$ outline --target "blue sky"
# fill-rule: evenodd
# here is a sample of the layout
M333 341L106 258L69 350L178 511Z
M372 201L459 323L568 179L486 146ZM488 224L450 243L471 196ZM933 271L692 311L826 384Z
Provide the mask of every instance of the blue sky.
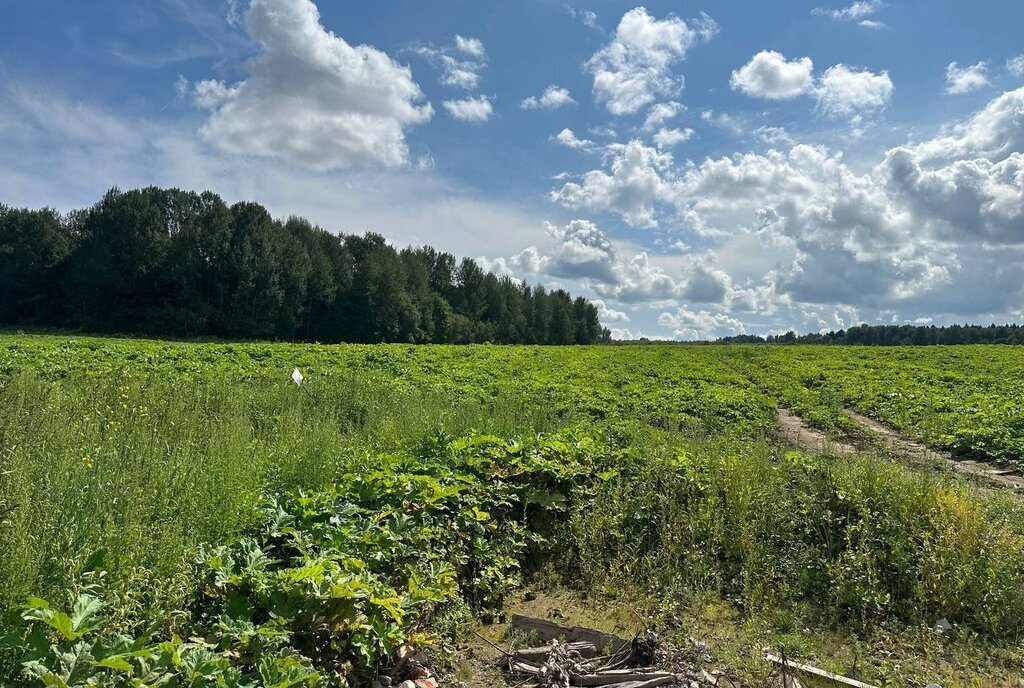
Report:
M168 185L217 191L229 201L257 199L278 215L302 214L337 232L379 231L398 245L428 243L528 281L563 286L600 301L605 323L620 337L708 338L731 334L830 329L866 322L1009 321L1024 317L1024 105L1024 4L1015 2L646 2L533 0L357 3L299 0L153 0L0 2L0 202L18 206L51 205L65 210L91 204L110 186Z

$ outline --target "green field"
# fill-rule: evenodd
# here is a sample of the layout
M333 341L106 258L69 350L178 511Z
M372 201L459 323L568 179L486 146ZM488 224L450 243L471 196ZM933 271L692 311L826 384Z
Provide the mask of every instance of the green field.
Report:
M738 610L748 633L765 643L788 643L795 653L828 653L799 632L819 628L852 647L877 638L912 637L943 616L955 624L983 682L976 684L961 666L943 676L966 676L960 685L997 685L1021 660L1014 648L1024 628L1024 508L1016 495L981 488L947 472L923 473L875 456L829 457L792 452L775 437L775 407L784 403L818 426L841 434L844 408L859 409L933 445L1010 463L1024 455L1024 358L1012 347L978 346L881 349L795 346L625 346L579 347L232 344L6 335L0 337L0 622L13 638L0 649L2 672L61 685L132 685L338 685L367 675L379 653L407 640L442 648L474 618L496 610L529 579L594 594L677 600L685 607L717 600ZM866 658L866 676L886 685L909 685L932 652L907 639L904 658L880 653ZM288 378L295 366L308 378L300 390Z

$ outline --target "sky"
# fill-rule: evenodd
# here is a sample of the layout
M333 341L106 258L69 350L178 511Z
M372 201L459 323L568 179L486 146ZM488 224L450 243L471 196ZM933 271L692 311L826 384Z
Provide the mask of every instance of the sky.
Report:
M896 0L754 2L750 0L620 2L616 0L379 0L373 2L290 0L0 0L0 202L17 207L86 208L111 187L169 186L218 192L226 201L257 200L277 216L300 215L341 234L375 230L397 246L429 244L523 281L564 288L593 300L616 338L708 339L731 335L823 331L867 323L999 323L1024 320L1024 3L1018 1Z

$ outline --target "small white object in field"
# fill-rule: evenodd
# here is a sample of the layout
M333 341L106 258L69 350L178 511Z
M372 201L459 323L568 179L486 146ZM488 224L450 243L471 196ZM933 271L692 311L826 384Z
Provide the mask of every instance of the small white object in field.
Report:
M304 377L298 368L295 368L290 376L297 386L301 386L302 382L304 381Z

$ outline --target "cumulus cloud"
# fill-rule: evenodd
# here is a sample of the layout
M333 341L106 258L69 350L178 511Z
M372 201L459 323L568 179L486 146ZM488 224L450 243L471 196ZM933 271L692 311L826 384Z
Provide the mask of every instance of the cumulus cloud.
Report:
M660 128L653 137L653 140L659 149L672 148L691 139L696 132L691 128Z
M605 294L624 300L633 297L721 303L733 311L768 313L795 304L832 304L864 309L918 308L954 312L1006 311L1024 297L1024 282L1013 282L1024 270L1017 262L1024 253L1024 92L1023 88L1002 94L972 116L934 138L889 149L872 168L853 169L840 153L820 146L793 144L786 150L739 154L677 166L670 156L632 141L605 156L603 169L586 172L581 181L552 192L552 199L572 207L617 214L636 227L666 226L710 241L713 260L691 258L669 273L644 255L618 263L616 285ZM993 279L1000 283L999 294L982 295L980 290L990 290ZM776 144L789 139L773 131Z
M610 210L621 215L629 225L639 227L657 227L654 204L663 194L664 181L661 176L670 169L673 163L672 155L644 145L640 140L633 140L625 144L612 144L607 147L605 157L610 174L600 170L592 170L583 176L582 183L570 182L548 194L552 200L572 209L585 208L589 210Z
M648 131L652 131L660 127L666 122L674 118L680 113L686 110L686 107L680 103L673 101L658 103L650 108L641 129Z
M615 253L609 238L595 225L589 221L577 219L571 221L563 227L547 223L545 225L547 233L555 240L557 247L553 257L548 260L544 271L552 276L564 278L587 278L607 283L615 281L613 265L615 260Z
M984 61L961 68L955 60L946 67L946 93L954 95L970 93L990 85L988 77L988 63Z
M574 104L576 101L572 98L567 88L551 85L546 88L541 96L531 96L523 100L519 106L523 109L556 109L566 105Z
M819 113L832 118L851 117L885 107L895 89L887 71L876 73L867 70L857 70L840 63L829 67L816 81L813 75L813 63L809 57L788 60L781 53L773 51L758 52L745 66L732 72L730 87L749 96L776 100L789 99L810 93L816 100Z
M405 129L432 119L433 111L407 67L398 64L385 53L367 45L353 46L321 25L317 7L308 0L252 0L244 19L246 30L260 51L249 64L249 77L232 85L216 80L202 80L194 86L195 103L211 113L200 131L205 141L227 153L279 158L300 167L320 171L356 165L400 166L409 162Z
M549 241L543 250L535 246L530 246L507 258L502 257L487 263L492 267L511 273L517 271L534 275L544 275L560 279L581 280L594 283L611 284L616 283L616 253L606 234L590 221L577 219L562 226L544 222L545 232Z
M826 69L813 93L820 111L827 116L837 118L879 109L885 106L891 98L894 88L887 71L876 73L866 70L854 70L843 64L838 64Z
M658 322L662 327L670 328L676 338L687 340L711 340L726 336L741 334L746 332L742 322L724 313L712 313L705 310L694 312L685 307L680 307L674 312L663 312L658 318Z
M733 71L730 83L733 90L738 90L750 96L772 99L789 99L805 94L811 89L813 82L813 63L810 58L804 57L788 61L781 53L774 51L763 51L758 53L745 65L738 70Z
M480 59L486 59L486 53L482 41L476 38L469 38L456 34L455 41L457 50L470 56Z
M683 59L690 48L700 42L709 40L718 30L717 24L705 13L689 23L678 17L671 15L662 20L650 16L642 6L624 13L611 41L592 56L585 66L593 76L593 90L595 99L614 115L634 114L660 97L676 95L683 88L683 79L671 71L674 64Z
M466 37L456 34L452 44L444 47L420 46L413 51L441 69L440 83L445 86L467 90L472 90L478 87L481 79L481 73L487 65L487 55L483 44L479 39Z
M451 117L458 120L476 123L486 122L493 115L493 108L488 96L479 95L463 99L443 101L443 105Z
M1024 76L1024 54L1008 59L1006 65L1007 71L1014 76Z
M791 145L795 142L785 128L774 126L762 126L753 132L760 140L770 145Z
M725 131L727 131L737 136L744 134L747 126L744 120L728 113L716 112L712 110L706 110L701 112L700 116L703 121Z
M578 150L589 150L593 148L595 144L592 140L578 138L574 132L570 128L565 128L556 135L552 137L552 140L563 146Z
M866 18L875 14L884 6L882 0L860 0L846 7L837 9L813 8L812 14L831 18L838 21L858 21L859 25L873 27L881 23Z
M598 317L603 324L610 324L627 323L631 321L628 314L623 311L615 310L606 305L603 300L596 299L591 301L598 310Z

